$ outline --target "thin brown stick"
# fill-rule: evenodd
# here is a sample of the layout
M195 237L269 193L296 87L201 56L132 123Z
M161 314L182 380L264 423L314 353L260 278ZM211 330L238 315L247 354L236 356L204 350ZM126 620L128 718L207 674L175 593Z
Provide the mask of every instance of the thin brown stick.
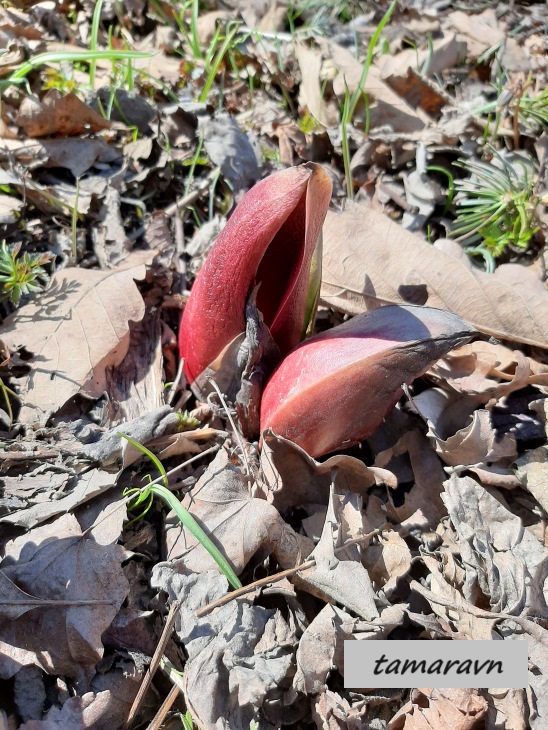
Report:
M180 693L180 689L175 683L156 714L151 723L147 726L147 730L158 730L175 701Z
M531 84L531 79L524 84L520 83L517 92L517 96L513 111L513 128L514 146L514 150L519 150L520 146L519 144L520 140L519 119L520 106L521 100L525 91Z
M154 675L160 663L166 646L170 637L172 628L180 608L182 602L178 600L171 605L163 631L149 666L131 708L125 727L129 728L133 722L152 681Z
M164 211L168 216L172 216L188 207L198 200L209 188L212 183L219 174L220 170L220 167L215 167L200 183L195 190L178 199L173 203L166 207Z
M310 569L316 565L316 559L312 558L294 567L258 580L250 584L232 592L196 611L195 616L199 618L207 614L214 609L255 590L256 588L281 581L285 578L302 571ZM378 528L363 536L349 540L334 550L335 553L341 552L351 545L358 544L379 534L383 528Z

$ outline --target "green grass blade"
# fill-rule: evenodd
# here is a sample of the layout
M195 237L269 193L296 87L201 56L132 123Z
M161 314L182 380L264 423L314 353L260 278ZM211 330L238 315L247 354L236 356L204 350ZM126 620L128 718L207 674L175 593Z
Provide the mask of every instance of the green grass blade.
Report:
M242 587L242 585L229 562L216 546L191 514L184 508L175 495L166 488L159 485L153 485L145 488L150 490L155 494L164 500L175 513L182 524L192 534L215 561L231 585L236 589Z
M88 51L84 50L82 51L76 51L48 52L35 56L24 63L6 80L10 83L16 83L27 76L31 72L35 69L43 65L65 62L90 62L93 60L109 60L138 59L150 58L151 54L137 51L117 50L104 50Z
M163 481L166 488L168 487L168 481L166 477L166 472L164 466L154 453L141 444L125 434L119 432L118 435L124 439L132 445L151 460L159 471L160 475L164 477Z
M197 540L215 561L233 588L243 587L231 565L190 513L185 509L175 495L169 490L165 468L157 456L144 446L130 437L119 432L119 435L150 459L164 478L164 486L158 485L145 486L140 491L144 498L150 494L154 494L161 498L175 513L182 524Z

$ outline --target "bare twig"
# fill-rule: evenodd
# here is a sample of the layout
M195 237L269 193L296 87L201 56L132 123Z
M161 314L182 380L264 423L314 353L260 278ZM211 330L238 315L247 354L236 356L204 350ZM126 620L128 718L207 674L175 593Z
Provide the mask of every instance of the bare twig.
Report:
M149 666L131 708L125 727L129 728L133 722L145 696L149 688L155 673L160 663L166 646L169 640L174 623L183 601L177 600L171 605L167 619L161 636Z
M216 608L255 590L256 588L281 581L285 578L302 571L308 570L316 565L316 559L312 558L292 568L261 579L234 591L196 611L195 616L199 618L207 614ZM371 538L379 534L382 530L384 526L358 538L346 541L345 543L334 550L335 553L341 552L353 544L358 544Z
M188 207L198 200L208 189L220 172L220 167L216 167L208 173L208 174L199 184L195 190L181 197L167 207L164 212L168 215L172 216Z
M150 724L148 725L147 730L159 730L160 727L169 711L180 693L180 689L175 683Z

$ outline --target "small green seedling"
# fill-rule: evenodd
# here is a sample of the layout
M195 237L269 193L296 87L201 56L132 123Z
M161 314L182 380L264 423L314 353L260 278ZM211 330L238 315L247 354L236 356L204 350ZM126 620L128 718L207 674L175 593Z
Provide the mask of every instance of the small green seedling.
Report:
M200 421L192 416L187 410L183 411L178 411L177 414L179 421L179 430L184 432L185 431L194 430L200 425Z
M23 295L39 292L42 288L48 278L47 271L42 267L53 258L51 253L34 254L24 253L20 257L21 243L17 243L12 246L7 246L3 240L0 250L0 284L4 293L2 299L9 298L14 304L18 304Z
M534 132L539 132L548 129L548 87L537 94L530 93L529 90L522 94L517 103L517 112L520 118L528 129Z
M492 163L472 160L459 160L456 164L470 174L469 178L455 181L457 215L451 236L469 245L480 243L494 258L499 257L509 246L526 251L538 229L538 224L535 211L539 201L538 196L535 191L535 181L530 172L523 163L513 166L495 152L496 158Z
M150 484L140 488L126 490L123 496L135 495L130 504L130 509L134 509L142 505L145 507L135 520L141 518L150 509L154 496L160 497L175 513L183 526L191 533L211 556L227 579L232 587L236 589L242 586L231 565L190 513L185 509L174 494L169 490L165 469L157 456L144 446L126 435L119 432L120 437L124 439L152 461L164 479L164 485Z

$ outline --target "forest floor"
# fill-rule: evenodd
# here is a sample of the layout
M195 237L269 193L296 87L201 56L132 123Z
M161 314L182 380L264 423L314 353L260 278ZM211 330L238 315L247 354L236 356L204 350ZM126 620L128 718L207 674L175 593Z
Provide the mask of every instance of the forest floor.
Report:
M548 724L548 298L544 242L548 233L548 6L543 2L491 2L326 0L147 0L51 3L24 0L0 8L0 225L0 317L0 729L21 730L149 728L297 728L395 730L545 730ZM218 235L247 191L270 174L304 163L319 164L334 188L323 231L323 271L315 329L321 332L382 305L426 305L456 314L483 335L425 367L375 431L357 446L316 459L275 433L259 442L243 438L230 402L191 390L179 366L178 327L194 281ZM344 641L389 639L529 641L529 682L526 688L408 689L344 688ZM323 406L337 413L337 395Z

